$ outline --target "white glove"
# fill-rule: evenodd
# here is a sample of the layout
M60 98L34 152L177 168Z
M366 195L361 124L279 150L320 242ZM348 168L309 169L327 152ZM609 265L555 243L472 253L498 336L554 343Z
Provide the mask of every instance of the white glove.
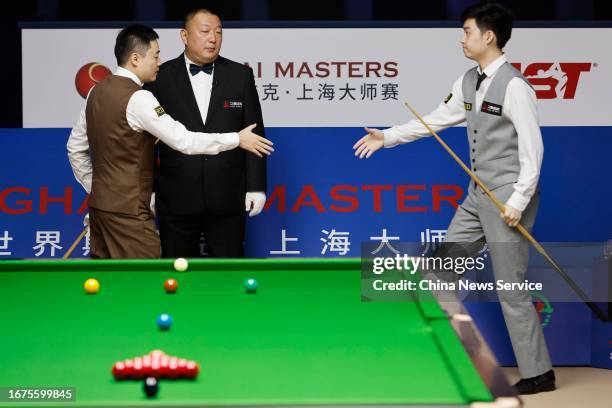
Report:
M266 197L265 193L261 192L247 192L245 198L245 211L249 212L249 216L252 217L258 215L263 209L266 201Z
M156 215L155 200L155 192L153 192L151 196L150 205L150 209L154 217Z
M89 227L89 213L87 213L84 218L83 221L83 226L85 227Z

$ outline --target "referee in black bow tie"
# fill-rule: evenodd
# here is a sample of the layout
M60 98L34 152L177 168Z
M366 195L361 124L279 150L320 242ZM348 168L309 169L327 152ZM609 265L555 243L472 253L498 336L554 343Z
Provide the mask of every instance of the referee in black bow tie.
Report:
M159 143L159 165L156 176L156 204L163 257L200 257L200 235L204 235L209 256L218 257L244 257L245 215L254 216L262 211L266 198L266 159L236 148L214 156L186 156L164 144ZM219 56L223 33L220 17L207 9L198 9L187 14L180 35L185 47L184 53L162 65L156 81L147 86L158 99L166 111L192 131L213 132L227 132L236 131L256 122L255 133L264 136L264 127L259 99L251 68Z

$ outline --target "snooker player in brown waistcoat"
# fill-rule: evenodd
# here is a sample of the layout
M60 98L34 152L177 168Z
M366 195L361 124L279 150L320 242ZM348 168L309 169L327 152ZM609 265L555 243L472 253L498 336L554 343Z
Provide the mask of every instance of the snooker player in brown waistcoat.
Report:
M252 133L255 123L236 133L206 133L192 132L166 114L153 94L143 89L142 84L155 81L160 64L158 35L152 28L135 24L122 29L117 37L114 52L119 66L114 74L109 76L91 90L79 118L70 135L67 146L69 159L76 178L89 194L90 253L92 258L158 258L160 254L160 241L155 229L154 216L150 207L153 185L154 149L156 137L172 148L186 154L214 154L239 147L259 156L269 155L273 150L271 141Z

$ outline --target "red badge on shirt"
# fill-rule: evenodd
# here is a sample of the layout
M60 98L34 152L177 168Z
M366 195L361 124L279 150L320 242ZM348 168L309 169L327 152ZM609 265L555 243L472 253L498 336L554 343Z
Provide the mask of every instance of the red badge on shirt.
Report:
M242 109L243 105L244 104L240 101L233 101L225 100L223 104L223 108L226 109Z

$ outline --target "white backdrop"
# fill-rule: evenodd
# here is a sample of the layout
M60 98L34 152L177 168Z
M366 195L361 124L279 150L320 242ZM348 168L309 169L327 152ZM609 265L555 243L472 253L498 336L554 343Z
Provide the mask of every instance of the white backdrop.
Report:
M462 32L457 28L319 28L315 29L225 29L221 55L239 62L247 63L254 68L266 126L281 127L391 125L406 121L412 117L402 104L407 100L423 114L432 109L448 95L452 82L474 64L463 56L459 42ZM524 28L515 30L506 50L509 62L519 63L538 92L541 124L547 126L612 126L612 103L609 96L612 85L612 56L610 50L611 28ZM23 29L22 34L23 94L23 127L72 127L84 101L75 89L75 77L79 68L90 62L99 62L113 71L116 67L113 49L117 29ZM158 29L162 60L172 59L183 51L178 29ZM373 68L378 64L391 69L378 71L389 76L366 75L367 63ZM286 73L293 63L293 75L283 74L276 68L278 64ZM317 63L329 69L316 70Z

